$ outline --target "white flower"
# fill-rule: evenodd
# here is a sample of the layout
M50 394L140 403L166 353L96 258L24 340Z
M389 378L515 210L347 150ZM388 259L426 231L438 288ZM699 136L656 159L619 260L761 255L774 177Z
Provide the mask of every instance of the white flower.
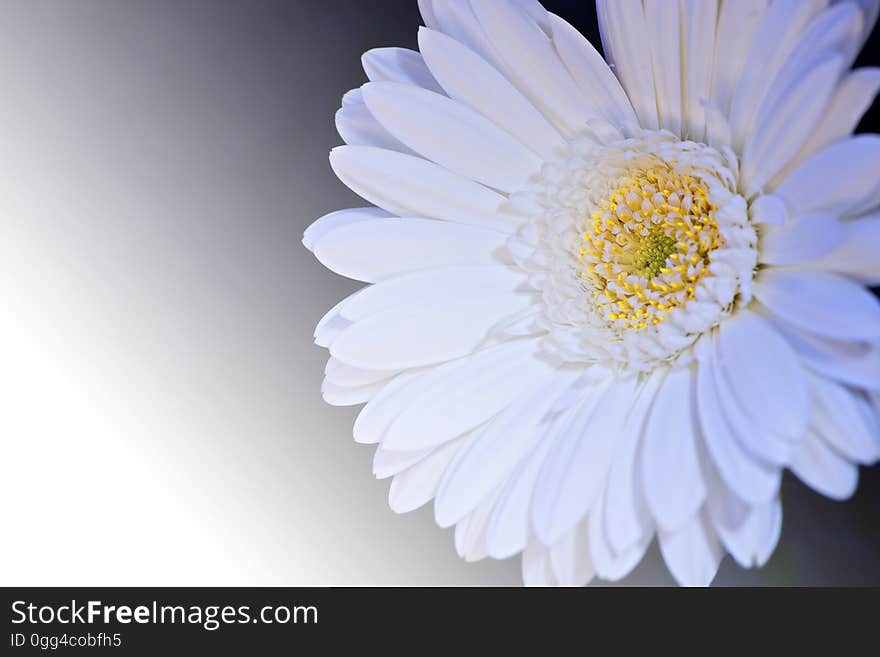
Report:
M434 499L437 524L455 527L455 547L465 559L522 554L525 583L582 585L595 576L619 580L637 564L655 535L670 572L682 585L710 584L725 550L744 568L763 564L774 550L781 528L780 477L785 467L824 496L846 499L855 489L859 467L880 457L880 303L865 286L880 283L880 136L850 136L880 87L878 69L848 71L877 14L878 2L599 0L600 29L612 69L576 30L532 0L424 0L418 53L393 47L369 51L363 61L370 83L345 95L336 123L347 145L331 151L331 166L344 183L376 207L345 210L322 217L306 231L304 242L327 268L370 284L334 307L317 326L316 342L331 351L322 392L333 405L367 403L353 427L356 441L377 444L375 475L393 478L389 505L402 513Z

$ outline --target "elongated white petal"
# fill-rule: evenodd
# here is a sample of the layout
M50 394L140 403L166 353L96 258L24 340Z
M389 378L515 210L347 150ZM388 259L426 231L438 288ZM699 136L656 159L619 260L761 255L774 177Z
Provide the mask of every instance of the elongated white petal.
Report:
M711 103L724 117L729 114L731 103L750 49L755 31L770 0L737 0L721 2L718 18L715 53L713 63Z
M755 297L776 315L802 329L834 339L865 340L875 340L880 333L880 301L865 288L841 276L821 272L772 269L763 272L757 279L754 286Z
M363 102L345 104L338 110L335 116L335 125L340 136L346 144L353 145L372 146L405 153L412 154L412 150L390 134L385 128L381 126Z
M437 21L433 7L433 0L418 0L418 6L425 26L432 28L436 27Z
M807 366L823 375L846 384L872 390L880 390L880 350L874 349L869 345L845 341L827 339L800 329L779 319L773 319L774 325L787 339Z
M438 363L468 355L487 342L491 328L504 317L517 312L531 303L520 295L510 294L465 299L410 308L394 308L377 312L345 329L329 348L332 355L354 366L369 369L403 369Z
M773 87L774 79L796 45L805 28L825 4L827 0L775 0L762 15L754 34L748 56L740 74L731 105L730 119L732 135L732 144L735 150L742 152L756 125L755 118L769 90Z
M505 235L496 231L436 220L412 218L381 218L352 223L330 231L319 240L314 249L315 255L322 264L339 274L361 281L374 282L417 270L462 265L491 265L503 262L503 251L506 240Z
M527 544L530 533L529 510L536 483L546 457L559 435L551 428L529 455L523 459L511 475L494 510L487 529L487 549L489 554L497 559L506 558L523 550ZM565 421L557 418L555 422Z
M370 80L376 82L388 81L401 83L439 92L443 91L431 74L420 53L404 48L390 47L388 48L378 48L367 51L362 58L362 62L364 70Z
M702 434L707 450L725 485L743 500L752 504L765 504L777 494L781 480L781 472L779 468L766 465L748 454L740 444L727 418L726 407L720 403L712 369L718 366L715 357L715 345L707 350L707 357L700 360L697 381L697 401Z
M659 126L655 91L649 32L641 0L597 0L597 11L604 50L609 61L627 93L640 122L642 128L655 129Z
M718 21L719 3L700 0L684 0L681 5L681 31L684 42L681 54L681 61L683 96L682 108L683 112L683 137L698 141L705 141L707 117L706 104L710 102L713 67L716 49L716 37Z
M550 15L553 32L553 40L560 57L571 75L597 110L605 119L629 132L633 131L639 123L631 104L617 78L592 44L571 25L558 16Z
M592 399L586 402L555 446L545 463L539 479L532 509L532 521L536 536L547 545L551 545L586 515L597 499L605 483L619 433L630 410L637 381L635 376L613 382Z
M795 160L803 161L825 147L852 134L861 118L871 105L880 90L880 68L859 68L846 75L836 88L829 103L826 108L820 121L810 133Z
M536 354L537 346L534 340L524 339L481 351L463 360L461 364L434 378L434 383L411 402L389 428L383 443L389 449L413 450L439 444L455 437L493 417L526 391L545 384L554 370Z
M341 314L341 310L358 292L338 302L333 308L332 308L321 318L316 326L314 333L315 344L327 349L344 329L351 325L351 321L344 318Z
M525 187L531 176L540 169L541 159L493 122L466 105L442 95L413 86L390 82L364 84L363 91L366 104L373 115L392 135L415 151L449 170L491 187L509 192ZM438 133L443 135L442 139L435 138Z
M384 449L380 444L374 453L373 466L373 474L378 479L383 479L395 476L400 473L414 466L426 458L431 454L431 450L397 451Z
M658 525L666 531L674 531L686 524L697 512L706 498L706 482L700 466L697 450L698 422L694 405L695 388L694 373L690 367L681 367L670 371L657 394L645 431L641 456L641 470L647 504Z
M876 183L876 171L880 170L880 135L860 135L853 138L837 142L818 152L799 166L780 184L775 193L784 199L795 213L830 211L840 215L857 206L870 194ZM835 173L829 178L829 172Z
M325 367L325 375L328 381L342 387L354 387L366 385L387 380L399 372L395 370L368 370L352 367L331 357L328 361Z
M524 550L522 556L522 575L524 585L528 587L546 587L556 585L558 582L553 571L550 555L550 549L545 547L538 541L533 539Z
M764 319L751 311L742 310L735 316L727 319L719 329L717 365L730 383L730 388L753 421L766 432L793 440L799 439L805 432L809 415L809 394L803 371L796 354L781 335Z
M695 515L679 528L673 531L659 531L658 540L662 556L671 573L678 583L683 586L708 586L714 578L723 555L718 536L703 512Z
M811 425L814 431L846 458L857 463L870 464L880 458L880 425L867 400L860 392L849 389L823 377L813 376L811 379L814 403L814 408L811 418Z
M498 490L489 495L455 527L455 545L458 555L466 561L471 562L480 560L488 556L486 549L486 530L489 517L498 497Z
M646 532L626 548L619 551L614 550L608 538L607 527L616 519L606 517L604 496L600 496L599 502L591 509L588 519L588 535L590 554L597 574L604 579L610 581L617 581L629 574L642 558L653 537L653 532Z
M522 9L513 4L491 0L471 0L472 8L486 35L518 87L526 93L532 101L537 106L561 128L570 134L583 129L591 116L589 99L585 97L563 65L547 37Z
M440 219L479 226L510 233L514 232L521 219L505 211L506 199L496 192L421 158L379 148L360 146L345 146L332 149L330 156L331 166L340 180L363 198L399 216L417 216Z
M336 406L348 406L362 404L367 402L375 396L385 385L384 381L376 382L354 387L340 386L330 381L325 378L321 388L323 399L329 404Z
M396 475L390 484L388 501L390 508L397 513L405 513L421 507L433 498L436 493L439 483L449 464L460 450L465 448L480 434L474 433L452 441L440 446L419 462Z
M303 243L310 251L314 251L316 243L329 232L345 225L378 218L385 218L391 216L386 211L374 207L365 207L336 211L325 215L316 220L303 232Z
M880 285L880 216L880 212L857 219L844 222L841 225L845 238L830 252L818 261L811 263L813 267L824 269L844 274L870 285Z
M809 433L803 442L791 466L792 471L805 483L818 492L832 499L841 500L849 498L855 491L858 480L858 468L839 454L829 446L817 434Z
M557 580L560 586L577 587L585 586L594 576L595 570L590 555L587 532L587 524L585 520L573 528L550 549L551 564Z
M682 118L683 112L682 49L687 43L680 31L681 19L679 12L681 3L662 0L644 0L645 21L651 26L647 33L650 45L657 107L660 128L667 130L678 136L682 136Z
M718 484L712 487L708 502L709 515L723 545L742 568L761 567L766 563L776 546L781 532L782 520L782 506L778 496L761 505L753 506L746 505L722 486Z
M507 477L520 461L530 454L536 443L543 437L549 423L547 416L558 399L572 384L580 374L577 369L557 373L551 384L516 400L511 406L490 422L486 429L474 444L450 469L442 482L435 507L436 522L442 527L456 523L469 512Z
M806 138L815 127L830 99L839 77L846 64L840 55L832 55L816 66L780 95L770 94L756 119L756 127L745 145L741 170L741 183L747 197L757 193L797 154Z
M811 216L799 217L797 221L790 222L787 226L766 231L762 239L759 251L759 259L760 263L780 266L814 262L831 253L846 241L846 227L834 214L817 214Z
M365 288L349 298L348 302L338 311L347 319L355 322L380 312L393 309L405 310L471 299L480 299L493 296L506 296L512 294L522 287L525 281L524 275L511 267L464 265L419 271L400 275Z
M365 444L380 443L391 424L419 394L433 384L437 376L442 376L448 369L458 366L458 363L451 363L431 370L414 370L402 373L393 380L362 409L355 422L353 430L354 441Z
M641 477L637 466L639 452L649 413L657 392L667 373L661 368L651 373L643 384L624 425L610 470L604 500L605 532L612 550L617 554L627 550L651 533L652 521L645 500Z
M419 45L428 66L450 97L465 103L505 130L526 146L546 159L552 159L557 151L565 147L565 142L559 133L518 89L494 67L476 53L452 38L439 32L423 28L419 32Z

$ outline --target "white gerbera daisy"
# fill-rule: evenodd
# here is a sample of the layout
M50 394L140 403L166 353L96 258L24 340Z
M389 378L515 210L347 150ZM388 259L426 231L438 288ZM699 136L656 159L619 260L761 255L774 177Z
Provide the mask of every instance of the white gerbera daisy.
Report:
M336 305L317 326L316 342L331 351L322 392L333 405L367 403L353 427L356 441L378 444L374 470L378 477L391 477L390 506L403 513L434 499L437 524L455 527L456 550L466 559L522 555L525 583L583 585L593 577L620 579L637 564L655 535L671 574L683 585L710 584L725 550L743 567L763 565L775 547L781 528L780 479L784 467L827 497L846 498L855 490L858 467L880 457L880 303L865 286L880 283L880 137L851 134L880 87L880 70L848 70L876 18L878 2L811 0L599 0L597 14L610 67L575 29L531 0L423 0L419 52L391 47L370 51L362 59L370 83L345 95L336 123L347 145L332 150L331 166L345 184L376 207L345 210L322 217L305 232L304 244L332 271L371 284Z

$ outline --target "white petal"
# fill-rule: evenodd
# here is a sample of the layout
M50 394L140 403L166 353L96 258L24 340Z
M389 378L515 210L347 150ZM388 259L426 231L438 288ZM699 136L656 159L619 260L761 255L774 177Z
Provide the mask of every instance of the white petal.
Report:
M406 84L439 92L443 92L431 74L422 57L419 53L405 48L389 47L391 48L378 48L367 51L362 57L362 62L364 70L370 80L376 82L390 81Z
M345 225L377 218L382 218L390 216L387 212L375 207L365 207L336 211L325 215L314 221L304 232L303 243L310 251L314 251L315 244L327 233Z
M341 181L365 199L399 216L417 216L441 219L513 233L522 219L504 211L506 199L496 192L421 158L378 148L362 146L342 146L332 150L330 156L331 166Z
M528 587L544 587L555 586L557 582L552 567L549 548L544 547L538 540L531 540L523 552L522 557L522 575L524 585Z
M559 586L578 587L584 586L593 578L595 571L590 557L587 533L586 521L583 521L573 528L550 549L551 564Z
M363 93L367 107L380 123L399 140L420 154L449 170L486 185L509 192L524 188L532 175L540 169L541 159L509 134L468 106L443 95L412 86L390 82L364 84Z
M680 31L681 18L679 14L680 6L678 2L668 2L664 0L644 0L644 14L647 25L651 26L647 33L652 55L654 83L660 128L667 130L678 136L682 136L682 103L683 93L681 73L682 69L682 48L686 46L686 41Z
M340 308L340 312L347 320L358 321L378 312L397 308L403 310L463 300L510 294L521 288L526 280L522 273L508 267L498 266L479 266L464 265L412 272L395 277L365 288L349 298L347 303Z
M721 2L716 35L716 47L713 66L711 103L726 117L729 113L732 99L746 61L755 31L770 0L737 0Z
M799 329L779 319L774 319L774 325L786 338L796 350L800 358L812 369L828 377L850 385L873 390L880 390L880 350L873 349L868 345L854 342L829 340Z
M830 254L846 240L846 232L844 224L833 214L818 214L810 216L802 216L785 227L767 230L761 240L759 251L759 263L781 266L811 262Z
M730 390L750 417L762 430L787 439L798 440L805 432L809 415L809 394L803 371L796 354L781 335L764 319L751 311L741 310L734 316L723 322L719 329L717 365L730 385Z
M498 490L480 502L482 503L455 526L455 547L459 556L469 562L477 561L488 556L486 550L486 530L489 517L498 497Z
M490 265L502 262L506 236L496 231L436 220L413 218L382 218L348 224L328 232L315 245L314 252L319 261L334 272L360 281L373 282L410 272L447 266L468 265Z
M522 460L511 476L494 510L487 529L487 550L492 557L500 559L509 557L525 548L529 535L529 510L536 482L547 455L555 442L551 431L535 447L532 453Z
M775 0L762 15L754 34L746 61L741 71L731 105L730 119L732 134L732 145L737 152L742 152L748 139L755 127L755 118L768 92L773 86L775 77L798 42L799 38L810 21L823 7L827 0Z
M880 333L880 301L864 287L841 276L822 272L770 269L764 271L756 280L754 286L754 296L775 314L802 329L834 339L865 340L876 340Z
M676 581L683 586L708 586L714 578L723 555L718 537L707 518L701 513L694 516L677 530L671 532L661 531L658 535L660 549L666 564Z
M335 116L335 125L340 136L346 144L353 145L372 146L410 154L414 152L394 137L383 127L378 122L363 102L344 104L337 112Z
M813 392L814 408L811 418L811 427L837 451L848 459L863 464L871 464L880 457L880 444L877 439L880 434L880 427L867 399L860 393L846 388L823 377L813 376L811 380Z
M616 77L592 44L571 25L558 16L550 15L553 32L553 40L560 57L573 78L595 106L600 115L616 126L633 130L638 124L638 120L630 102Z
M432 28L436 27L437 21L433 7L433 3L432 0L418 0L418 4L421 16L422 16L423 22L427 27Z
M845 274L869 285L880 285L880 216L880 212L860 218L843 222L844 240L832 251L810 266Z
M832 499L841 500L847 499L855 492L858 480L858 468L838 454L817 435L813 433L809 433L803 442L791 466L792 471L805 483L818 492Z
M565 142L559 133L521 92L508 81L503 75L476 53L453 39L441 33L422 28L419 32L419 45L427 63L450 97L469 105L547 160L553 158L557 150L565 147Z
M345 329L330 346L331 355L349 364L366 369L403 369L438 363L468 355L487 343L490 329L504 317L515 313L530 304L529 300L515 294L507 294L465 299L411 308L400 307L379 311Z
M572 369L558 372L550 384L515 401L509 407L490 422L477 441L451 467L444 478L437 496L435 515L438 526L445 527L454 524L477 506L481 500L502 483L522 460L530 453L546 431L549 423L547 415L562 393L570 387L581 372Z
M829 145L852 134L855 130L861 118L871 105L880 89L880 68L862 68L851 72L839 83L819 123L811 133L795 160L802 161Z
M748 197L760 191L797 153L819 120L845 67L845 60L837 54L828 57L799 79L790 87L780 94L770 93L756 119L756 126L744 147L740 183Z
M396 475L391 484L389 491L389 506L395 513L406 513L422 506L435 496L439 483L449 464L460 450L465 449L480 434L475 432L459 439L454 440L440 446L419 462Z
M822 211L829 211L842 214L859 205L872 191L876 183L876 173L880 168L880 135L860 135L853 138L837 142L818 152L796 168L780 185L775 193L786 201L791 209L797 214Z
M325 378L321 388L322 394L324 401L331 405L338 406L349 406L365 403L372 399L386 384L385 380L360 386L350 387L346 387L335 384Z
M495 48L488 39L472 10L470 0L439 0L435 3L434 8L439 30L475 52L501 72L508 76L508 71Z
M650 45L649 32L641 0L597 0L597 11L604 50L606 57L626 91L643 129L655 129L659 126Z
M325 373L327 380L336 385L344 387L354 387L367 385L386 380L398 373L398 370L366 370L353 367L331 357L328 361L325 367Z
M789 214L784 202L780 197L770 194L765 194L758 197L749 204L749 213L752 223L765 224L769 226L783 226L787 224L789 220Z
M719 3L700 0L684 0L681 8L683 47L681 54L681 68L683 72L683 135L697 141L703 141L706 131L706 122L707 118L705 105L710 99L711 93L713 60L715 56Z
M539 478L532 506L532 522L536 536L547 545L553 544L588 512L604 487L619 433L634 402L637 379L633 376L613 381L585 402L549 455Z
M380 445L376 450L374 454L373 465L373 474L378 479L383 479L394 476L414 466L429 456L432 450L396 451L383 449Z
M476 16L518 87L526 93L536 105L559 126L570 132L575 132L584 128L590 116L590 103L577 86L560 60L548 38L526 13L512 4L493 0L470 0Z
M536 355L537 345L535 341L526 339L511 342L479 352L463 360L459 365L433 378L435 382L409 405L392 424L382 444L390 449L413 450L439 444L455 437L493 417L526 391L544 385L554 369Z
M710 517L723 545L742 568L762 567L768 560L778 542L782 525L782 508L780 500L776 497L760 506L749 506L740 501L720 484L716 484L709 496L708 506Z
M647 505L659 526L666 531L678 530L698 511L706 496L706 484L700 467L697 449L698 421L694 404L694 372L687 366L670 371L657 394L646 427L640 459L640 465Z
M395 378L362 409L354 424L353 435L356 442L364 444L380 443L391 424L418 395L434 383L435 377L442 374L449 369L456 367L459 363L451 363L429 371L417 370L405 372Z
M612 550L617 553L623 552L651 533L652 521L645 500L637 464L638 456L649 413L656 394L666 375L665 369L658 368L647 377L640 390L623 428L610 470L604 500L605 531Z
M321 318L316 326L314 333L315 344L327 349L343 330L351 325L351 321L341 316L341 309L359 292L357 292L343 299L332 308Z
M710 456L725 484L743 500L753 504L765 503L774 497L778 491L782 473L779 468L766 465L747 454L737 439L726 417L725 407L719 401L712 368L718 367L714 357L715 346L708 350L708 357L700 360L697 381L697 403L704 441Z
M588 534L590 553L597 574L602 578L609 581L617 581L629 574L636 565L640 562L653 538L653 532L647 531L635 542L629 545L626 549L616 552L608 539L607 528L615 520L606 516L604 497L600 499L590 512L588 520Z

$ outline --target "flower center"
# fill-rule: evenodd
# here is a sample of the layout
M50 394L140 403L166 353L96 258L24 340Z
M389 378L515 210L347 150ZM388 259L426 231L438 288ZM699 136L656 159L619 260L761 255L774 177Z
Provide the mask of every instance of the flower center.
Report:
M642 329L663 322L670 313L694 297L697 284L708 272L710 253L724 244L715 217L716 207L708 198L709 187L700 177L677 171L656 156L650 165L629 173L617 182L598 204L581 232L578 260L586 292L592 295L595 307L609 323L620 329Z

